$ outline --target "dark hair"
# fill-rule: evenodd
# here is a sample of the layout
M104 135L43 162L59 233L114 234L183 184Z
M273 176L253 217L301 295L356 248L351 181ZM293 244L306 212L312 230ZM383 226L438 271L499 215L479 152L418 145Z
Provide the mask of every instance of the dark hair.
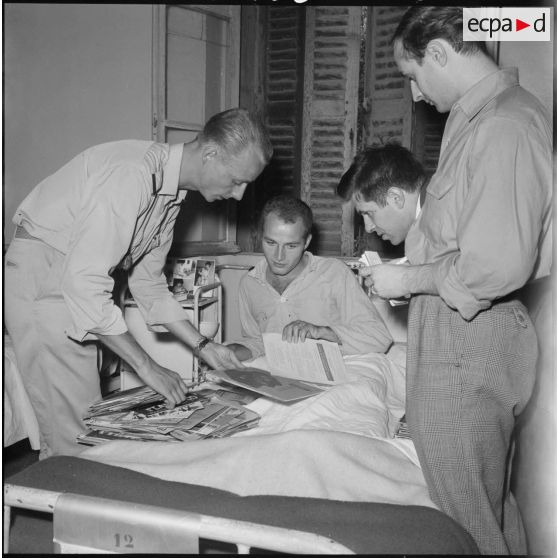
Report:
M387 202L387 193L390 187L397 186L408 192L414 192L421 188L426 178L425 172L421 164L410 151L397 143L393 142L382 146L373 146L366 148L357 154L348 170L343 175L336 189L338 195L347 201L354 195L358 194L365 201L372 201L383 207Z
M463 7L447 6L431 6L417 5L408 9L403 16L392 38L392 44L399 39L406 54L420 63L424 57L426 48L430 41L436 39L444 39L451 45L456 52L463 54L472 54L480 52L488 54L484 41L463 41Z
M299 199L286 195L278 195L268 200L265 204L260 215L259 228L260 232L263 231L264 226L267 216L273 213L286 223L294 223L301 218L304 228L304 235L306 239L310 235L313 224L313 217L311 209L306 203Z
M267 131L259 117L245 109L239 108L234 108L214 115L209 119L198 136L198 140L203 144L213 142L222 147L227 155L237 155L253 144L258 147L266 165L273 155L273 148Z

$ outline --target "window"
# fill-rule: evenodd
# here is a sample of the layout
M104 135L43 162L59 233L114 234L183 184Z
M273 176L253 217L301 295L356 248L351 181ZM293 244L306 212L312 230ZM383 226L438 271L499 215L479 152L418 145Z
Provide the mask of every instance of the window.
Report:
M365 234L360 217L356 216L350 204L344 204L335 194L335 188L357 151L364 146L393 139L412 149L430 171L436 167L444 119L413 102L407 82L399 73L393 58L390 39L407 6L273 6L244 8L258 24L251 40L259 54L261 78L253 81L263 89L260 95L255 95L252 102L262 108L275 150L273 159L262 177L260 186L252 193L251 214L255 214L269 197L277 193L292 194L306 201L313 210L316 228L310 249L316 254L349 256L360 254L364 248L395 256L393 247L373 234ZM259 249L256 235L252 233L249 250Z
M192 141L208 119L214 114L238 105L239 75L240 7L231 5L215 6L181 5L158 5L153 8L154 33L153 50L153 136L158 141L172 143ZM182 256L220 252L236 251L236 219L234 201L208 203L196 192L189 192L176 224L172 254Z

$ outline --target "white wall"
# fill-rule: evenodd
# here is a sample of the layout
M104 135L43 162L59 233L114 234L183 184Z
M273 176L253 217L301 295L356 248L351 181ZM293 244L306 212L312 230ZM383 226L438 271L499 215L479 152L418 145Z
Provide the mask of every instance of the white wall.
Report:
M126 138L151 139L151 91L152 7L148 5L56 4L16 4L4 3L4 168L4 242L9 242L13 233L12 217L18 204L36 184L82 150L98 143Z
M553 81L555 62L555 46L550 42L502 42L500 46L499 65L503 67L512 66L518 67L520 83L523 87L538 97L545 106L550 116L554 113L554 100Z

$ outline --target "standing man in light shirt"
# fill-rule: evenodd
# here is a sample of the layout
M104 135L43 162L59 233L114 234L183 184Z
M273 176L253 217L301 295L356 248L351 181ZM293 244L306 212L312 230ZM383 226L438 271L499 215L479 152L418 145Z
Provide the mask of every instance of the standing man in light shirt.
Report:
M381 265L362 270L367 285L387 299L413 294L409 309L407 363L407 421L433 501L471 533L483 554L527 553L520 513L508 483L513 431L516 417L524 408L533 389L538 346L534 328L524 306L518 301L516 291L528 282L549 275L552 263L552 139L551 120L537 99L519 86L517 68L500 69L488 55L483 43L463 42L463 9L458 7L416 6L406 11L394 35L394 56L401 73L409 78L415 101L425 100L440 112L450 112L445 128L437 171L429 182L422 211L407 235L405 249L410 266Z
M198 191L208 201L233 198L240 201L248 184L256 179L271 158L272 148L267 133L257 118L244 109L232 109L211 117L193 142L173 145L133 140L108 143L87 149L36 186L19 206L13 219L17 226L14 238L5 256L5 324L13 341L19 368L39 422L41 442L40 458L58 454L77 454L76 436L84 428L82 417L90 403L101 397L95 341L100 341L132 366L142 380L165 397L170 408L183 400L188 388L178 374L159 365L144 351L127 329L121 311L112 300L113 281L111 274L118 265L129 270L129 288L149 327L155 331L170 331L213 368L241 365L233 351L202 336L189 322L186 313L169 291L163 269L172 241L177 214L189 191Z
M338 343L343 356L370 353L385 353L392 343L392 338L378 311L360 286L352 271L340 259L315 256L306 250L312 238L311 232L313 221L311 209L301 200L288 196L278 196L266 202L260 217L260 227L264 257L239 283L239 315L243 339L229 345L241 360L252 359L264 355L263 333L281 333L285 341L297 343L309 339L321 339Z

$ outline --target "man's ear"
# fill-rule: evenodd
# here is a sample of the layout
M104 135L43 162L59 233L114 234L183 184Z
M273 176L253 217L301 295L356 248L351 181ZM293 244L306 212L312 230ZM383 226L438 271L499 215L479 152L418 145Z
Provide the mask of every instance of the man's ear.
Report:
M446 65L448 58L448 54L447 49L452 47L445 41L441 39L432 39L428 44L424 53L427 54L438 64L443 67Z
M202 162L204 163L211 159L217 158L218 154L218 147L213 144L209 143L204 146L202 150Z
M312 239L312 234L309 234L306 240L305 245L305 250L307 249Z
M388 203L397 209L402 209L405 204L405 195L403 189L399 187L393 186L388 189L386 199Z

